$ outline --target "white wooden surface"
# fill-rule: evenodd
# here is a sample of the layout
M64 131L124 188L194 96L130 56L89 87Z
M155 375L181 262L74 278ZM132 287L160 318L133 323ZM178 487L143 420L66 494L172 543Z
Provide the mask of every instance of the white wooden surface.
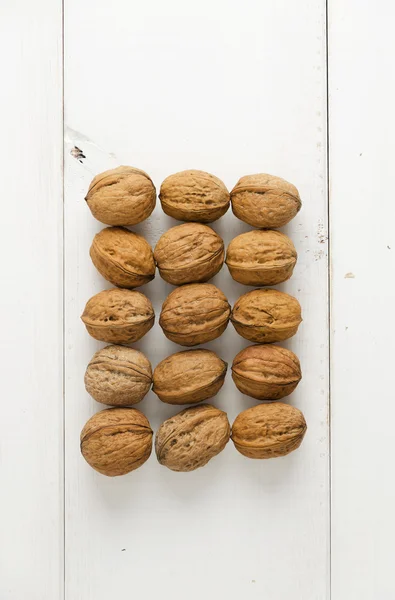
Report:
M2 81L0 158L2 167L2 334L0 343L3 417L0 439L0 600L98 600L129 595L178 599L209 597L322 600L392 600L395 596L392 567L394 533L391 420L394 412L391 393L394 218L391 184L393 158L394 48L391 24L394 9L389 1L328 0L329 31L331 275L331 490L328 465L328 337L326 135L326 53L325 2L278 0L195 2L149 0L144 3L65 0L65 220L62 207L62 1L5 0L0 9ZM84 367L99 344L89 338L78 318L88 297L108 285L94 270L88 255L91 238L102 226L92 218L82 198L93 174L122 162L149 170L157 186L171 172L190 167L213 171L231 188L241 174L263 170L284 176L299 186L305 206L287 230L297 246L300 258L293 279L282 287L301 299L305 322L288 345L301 357L304 379L290 400L304 411L310 428L301 449L289 457L261 463L244 459L230 446L203 470L184 475L168 472L152 458L141 470L119 479L110 480L91 471L79 455L78 435L84 421L100 407L86 395L83 384ZM157 324L139 345L155 364L178 347L165 340ZM229 376L215 402L233 417L255 402L238 394ZM210 344L228 363L245 343L230 327L220 339ZM141 406L155 428L174 411L150 393ZM174 223L159 210L139 228L154 245L162 231ZM229 214L214 226L226 241L247 228ZM145 287L157 311L170 288L158 278ZM216 280L232 302L245 290L232 282L225 267ZM63 224L65 236L65 322L63 318ZM65 421L63 417L63 355L65 360ZM82 163L70 153L74 146L83 150ZM331 493L331 583L329 521Z
M393 423L395 416L393 383L394 357L393 343L395 328L393 319L395 258L395 207L392 188L395 145L395 125L393 115L395 99L395 74L393 66L395 43L393 32L394 4L388 0L381 0L373 5L366 0L332 0L329 5L330 147L332 308L332 576L333 600L352 600L391 599L395 597L395 585L393 575L395 524L393 513L395 504Z
M60 2L41 0L29 3L23 0L1 2L0 15L1 108L0 119L2 140L0 146L1 180L1 326L0 348L1 364L0 497L0 599L5 600L59 600L63 592L63 489L62 280L62 15Z
M65 112L66 134L65 252L66 294L66 561L65 586L67 600L99 600L131 594L146 598L160 595L174 600L222 597L315 600L328 599L329 564L327 249L325 18L325 2L279 0L240 2L220 0L189 3L180 0L136 2L93 0L65 0ZM187 168L200 168L220 176L230 188L242 174L264 171L281 175L298 185L305 207L287 230L297 246L299 259L294 278L283 287L301 300L306 321L289 345L300 357L305 379L290 400L304 411L310 428L301 450L287 458L262 462L244 459L231 445L205 468L190 474L175 474L160 466L153 455L145 467L121 479L108 479L92 471L80 457L78 435L86 419L100 408L85 392L83 382L84 369L94 351L102 345L89 338L79 318L88 297L108 286L91 264L88 252L92 237L102 226L92 218L83 199L92 175L116 164L131 164L149 171L157 187L168 174ZM146 352L154 365L179 347L166 340L157 324L138 346ZM243 409L256 403L238 393L229 377L214 403L227 411L231 420ZM208 345L229 362L246 343L230 327L220 339ZM148 416L154 429L177 409L162 405L151 392L140 406ZM148 221L137 228L154 244L164 230L174 223L158 209ZM170 288L158 278L143 289L153 301L157 315ZM214 226L227 242L246 227L229 214ZM232 282L226 268L214 279L233 303L245 288ZM80 162L70 154L75 145L87 156Z

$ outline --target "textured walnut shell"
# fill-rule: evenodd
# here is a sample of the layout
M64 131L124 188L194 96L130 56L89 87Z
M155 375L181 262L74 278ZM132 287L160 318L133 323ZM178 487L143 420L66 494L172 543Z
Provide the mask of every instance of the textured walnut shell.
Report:
M155 277L155 265L151 247L143 237L122 227L110 227L104 229L94 237L90 250L90 255L93 263L102 276L114 285L124 288L134 288L146 284Z
M254 342L263 343L270 343L284 340L290 338L295 334L302 320L300 303L295 298L283 292L271 290L253 290L241 296L234 306L232 313L231 320L237 332L244 338Z
M150 300L140 292L114 288L98 293L89 300L81 317L90 335L96 339L113 344L126 344L135 342L141 338L150 330L154 323L154 311Z
M192 346L208 342L219 337L227 327L231 311L229 303L223 293L213 284L189 284L176 289L171 292L163 304L159 322L167 338L174 342L184 346Z
M210 398L217 394L223 385L228 365L213 352L205 349L197 349L178 352L166 358L158 364L154 371L153 378L153 390L164 403L180 405L196 403Z
M141 401L150 389L152 381L152 371L150 362L143 353L134 349L122 346L112 345L104 348L95 353L88 365L85 375L85 386L88 393L97 401L104 404L115 406L126 406L135 404Z
M268 229L281 227L287 224L299 211L301 207L301 201L298 191L295 186L278 177L266 174L256 174L242 177L237 183L231 192L232 209L235 216L254 227Z
M193 221L205 223L213 222L225 214L229 207L230 201L229 193L226 187L220 179L208 173L197 170L188 170L171 175L166 178L162 184L159 195L164 212L168 215L176 219L184 221Z
M301 411L294 407L283 403L274 403L270 404L261 404L245 410L236 417L232 427L232 440L236 448L240 453L249 458L264 459L284 456L297 449L301 444L307 428L305 420Z
M297 258L296 250L291 240L283 233L272 230L254 230L242 234L233 239L228 246L226 258L226 263L233 279L240 283L251 286L258 286L275 285L285 281L291 277Z
M108 225L134 225L143 221L152 213L156 203L156 189L149 175L143 171L129 166L122 166L106 171L98 175L92 180L85 199L94 217L101 222Z
M155 248L154 256L161 276L164 280L174 285L197 282L204 282L210 279L221 270L224 260L224 242L215 231L206 225L199 223L185 223L172 228L162 235Z
M232 377L238 389L243 393L259 400L272 401L278 400L292 393L302 378L299 360L295 354L289 350L276 345L254 345L246 348L237 354L232 365Z
M218 454L223 450L230 438L230 427L226 413L208 404L188 408L165 421L156 433L155 446L156 453L159 463L174 471L192 471L207 464L209 460Z
M153 432L145 415L136 409L132 408L111 408L99 412L89 419L82 430L80 438L82 455L91 467L103 474L109 476L117 476L126 474L140 467L149 457L151 453Z

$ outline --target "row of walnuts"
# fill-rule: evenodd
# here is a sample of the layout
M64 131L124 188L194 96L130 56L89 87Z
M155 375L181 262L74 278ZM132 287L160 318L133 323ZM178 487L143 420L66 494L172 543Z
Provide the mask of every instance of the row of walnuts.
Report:
M241 234L232 240L228 247L225 260L225 251L223 239L209 226L199 223L184 223L170 229L162 235L156 245L154 253L148 243L143 237L120 226L105 228L95 236L90 251L91 258L99 272L111 283L122 288L134 288L148 283L155 277L156 265L162 278L170 284L181 285L192 282L205 282L215 276L221 269L225 261L233 279L240 283L251 286L264 286L282 283L291 277L297 258L295 247L289 237L279 231L271 230L254 230Z
M281 178L265 174L249 175L241 178L230 193L220 179L208 173L196 170L188 170L170 176L162 183L159 195L164 213L180 221L206 223L215 221L226 213L231 202L234 215L251 226L263 229L274 229L284 226L294 218L302 206L297 188ZM143 171L130 166L121 166L95 176L91 183L86 197L86 201L94 217L104 224L129 226L138 224L148 218L156 205L156 189L149 175Z
M279 178L266 175L242 177L230 194L218 178L200 171L187 171L170 176L162 184L160 194L163 209L168 215L187 222L172 228L159 239L154 252L143 237L124 228L146 219L155 207L156 190L148 174L131 167L121 167L94 177L85 199L94 216L108 227L95 236L89 253L98 271L116 287L99 293L88 301L81 319L94 338L111 344L94 355L86 370L85 383L87 391L99 402L116 407L99 412L87 422L81 433L81 451L88 463L99 472L112 476L124 474L137 468L151 455L153 433L147 418L135 408L126 408L141 401L151 388L163 402L176 405L194 404L160 425L154 446L160 463L175 471L190 471L202 466L222 450L231 437L238 451L251 458L268 458L287 454L299 446L306 430L305 418L297 408L277 401L290 394L301 379L299 359L292 352L282 347L264 344L285 340L295 334L301 321L301 309L297 299L275 289L257 289L241 295L232 310L224 294L214 285L207 283L226 263L233 279L246 285L257 286L275 285L291 277L297 257L292 241L282 233L269 229L286 224L301 209L300 197L295 187ZM155 315L150 299L133 289L154 279L156 265L163 280L180 287L172 291L163 304L159 322L167 338L183 346L193 346L214 340L222 334L230 320L239 334L249 340L264 345L253 345L240 352L233 361L232 377L240 392L266 402L238 414L231 430L226 413L208 404L198 404L214 396L223 385L228 365L213 352L205 349L179 351L159 363L153 373L149 360L140 351L121 345L136 342L153 326ZM234 214L249 224L262 228L239 235L229 244L226 255L222 239L206 223L216 220L228 210L231 199Z

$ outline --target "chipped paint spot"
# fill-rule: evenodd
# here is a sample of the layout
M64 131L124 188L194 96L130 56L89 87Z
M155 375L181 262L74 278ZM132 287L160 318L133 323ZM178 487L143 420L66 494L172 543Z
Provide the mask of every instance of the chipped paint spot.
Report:
M81 142L85 145L87 144L93 147L108 157L112 159L118 163L118 160L115 154L107 151L102 148L87 136L71 128L67 125L65 125L65 134L64 139L66 144L70 146L75 145L75 141Z
M81 149L76 146L75 146L71 149L70 153L71 155L82 163L83 161L82 162L83 157L85 159L86 157Z
M349 279L355 278L355 275L351 272L349 272L345 274L344 278Z
M328 240L328 235L324 228L324 223L320 220L319 219L317 226L317 235L318 243L323 244L327 242Z

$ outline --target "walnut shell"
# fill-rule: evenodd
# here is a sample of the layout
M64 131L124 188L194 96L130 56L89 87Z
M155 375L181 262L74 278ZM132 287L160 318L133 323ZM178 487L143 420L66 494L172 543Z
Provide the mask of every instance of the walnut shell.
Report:
M185 472L194 470L207 464L209 460L221 452L229 441L230 435L230 427L226 413L208 404L188 408L168 419L162 424L156 434L155 445L156 453L159 463L174 471Z
M112 408L100 411L89 419L82 430L80 438L81 444L81 453L90 466L100 473L109 476L117 476L126 474L140 467L150 456L152 449L152 440L153 434L149 422L143 413L133 408Z
M162 235L155 248L154 256L161 276L165 281L174 285L197 282L204 282L210 279L221 270L224 260L224 243L220 236L212 229L206 225L198 223L185 223L172 228Z
M226 258L226 263L234 280L245 285L258 286L275 285L285 281L291 277L297 258L296 250L290 238L280 232L272 230L254 230L242 234L233 239L228 246Z
M154 371L153 378L153 390L164 403L179 405L197 403L210 398L217 394L223 385L227 369L227 363L221 360L214 352L204 349L180 351L166 358L158 364Z
M249 458L262 459L284 456L297 449L300 445L306 432L307 426L302 412L295 407L282 403L274 403L270 404L261 404L248 409L239 414L233 423L231 438L236 448L240 453Z
M269 343L281 341L292 337L297 331L302 320L300 303L294 297L274 289L264 290L260 289L251 291L241 296L234 306L232 313L231 320L237 332L244 338L254 342L263 343Z
M98 293L89 300L81 317L90 335L96 339L109 343L120 344L126 344L135 342L140 339L150 330L154 323L154 311L150 300L140 292L129 290L115 288Z
M254 345L246 348L237 354L232 365L232 377L237 388L243 393L259 400L272 401L278 400L292 393L302 378L299 360L295 354L289 350L276 345Z
M197 170L189 170L170 175L162 183L159 195L164 212L168 215L176 219L184 221L195 221L205 223L213 222L222 216L228 210L230 202L230 198L228 190L222 181L216 177L208 173Z
M151 247L143 237L122 227L108 227L99 232L94 238L90 250L90 255L93 263L102 276L114 285L124 288L134 288L146 284L155 277L155 264Z
M143 221L152 213L156 203L156 189L149 175L143 171L129 166L122 166L106 171L94 177L90 185L85 199L94 217L101 222L108 225L134 225Z
M150 362L142 352L128 347L113 345L104 348L95 353L87 367L85 375L85 386L88 393L97 401L104 404L116 406L126 406L136 404L142 400L150 389L152 381L152 370Z
M200 284L190 284L177 288L171 292L163 304L159 322L167 338L174 342L184 346L192 346L208 342L219 337L227 327L231 311L229 303L223 293L215 285L202 283Z
M298 190L291 184L279 177L266 174L256 174L242 177L237 183L231 192L232 209L235 216L254 227L261 228L278 228L285 225L296 216L302 206Z

